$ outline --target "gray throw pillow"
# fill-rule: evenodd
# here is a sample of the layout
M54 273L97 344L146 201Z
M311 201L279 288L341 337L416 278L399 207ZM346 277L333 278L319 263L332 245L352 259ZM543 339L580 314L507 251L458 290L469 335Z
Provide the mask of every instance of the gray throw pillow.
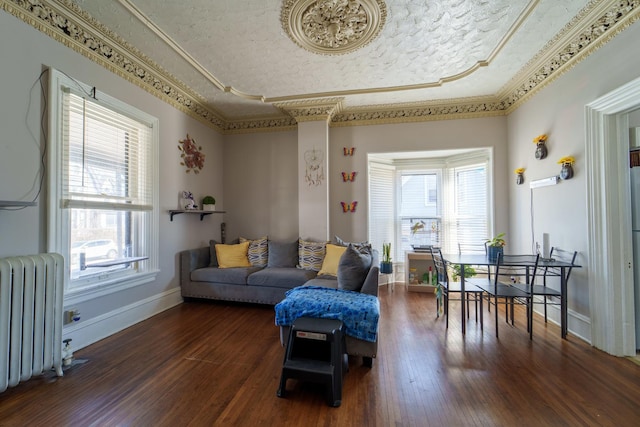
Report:
M218 267L217 254L216 255L215 245L220 243L214 240L210 240L209 244L210 248L210 262L209 267Z
M284 268L295 268L298 262L298 240L291 242L285 242L269 241L268 246L268 262L267 267L277 268L275 267Z
M347 248L341 257L338 266L337 273L338 289L353 291L360 291L372 262L372 255L369 249L365 247L357 248L352 244L349 244Z

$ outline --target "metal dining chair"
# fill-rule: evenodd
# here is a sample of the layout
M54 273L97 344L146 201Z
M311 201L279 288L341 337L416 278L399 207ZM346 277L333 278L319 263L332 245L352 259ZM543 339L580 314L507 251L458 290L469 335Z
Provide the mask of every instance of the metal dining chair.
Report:
M539 262L539 255L509 255L499 254L495 272L491 280L477 285L486 292L489 305L494 304L494 310L496 337L499 336L498 304L505 304L505 321L514 325L514 304L519 303L525 305L527 312L527 329L532 340L533 321L532 316L532 308L533 296L531 292ZM524 290L521 285L530 286Z
M462 300L462 291L460 282L454 282L450 281L446 263L443 258L441 250L437 249L431 248L431 253L435 268L440 296L436 298L437 317L439 317L441 310L446 318L446 326L448 329L449 321L449 302L452 294L458 294L460 295L452 300ZM475 306L476 320L480 319L481 331L483 328L483 290L471 282L465 281L465 293L474 298L471 301L467 296L467 316L469 316L469 302L474 302ZM463 323L466 320L462 319Z

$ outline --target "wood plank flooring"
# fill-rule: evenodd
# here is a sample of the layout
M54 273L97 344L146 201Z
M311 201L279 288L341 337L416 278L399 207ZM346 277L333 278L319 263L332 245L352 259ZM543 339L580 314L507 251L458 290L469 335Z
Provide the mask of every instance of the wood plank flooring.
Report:
M342 406L332 409L324 401L324 390L317 385L289 380L286 399L276 397L283 355L272 307L210 302L187 302L75 353L76 358L88 360L67 370L61 379L52 374L29 380L0 394L0 426L412 426L640 426L640 366L627 359L610 356L569 335L568 340L561 340L558 325L546 324L536 315L533 342L528 339L524 310L516 310L516 326L505 325L501 312L500 339L496 340L492 313L485 312L485 329L482 333L472 316L464 338L460 331L459 306L454 302L448 331L442 318L436 320L434 297L429 293L409 293L396 284L394 293L380 288L381 316L379 353L371 369L363 367L360 358L350 358L349 372L344 377Z

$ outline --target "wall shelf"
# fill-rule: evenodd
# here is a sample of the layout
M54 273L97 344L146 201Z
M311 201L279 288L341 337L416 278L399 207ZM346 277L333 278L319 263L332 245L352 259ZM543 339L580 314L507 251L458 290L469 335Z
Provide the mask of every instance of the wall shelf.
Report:
M0 207L21 207L36 206L37 203L34 201L35 202L15 201L8 201L0 200Z
M213 214L221 214L226 212L224 211L208 211L191 209L189 210L170 210L168 211L170 215L170 221L173 221L173 216L185 213L192 214L199 214L200 216L200 220L202 221L205 216Z

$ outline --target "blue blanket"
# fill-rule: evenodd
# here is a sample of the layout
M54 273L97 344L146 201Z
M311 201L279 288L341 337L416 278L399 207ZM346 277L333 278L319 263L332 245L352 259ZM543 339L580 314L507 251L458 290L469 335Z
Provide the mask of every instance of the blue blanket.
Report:
M372 342L376 342L377 338L379 315L379 302L377 297L357 292L313 286L302 286L287 291L285 299L275 306L276 318L276 326L291 326L297 317L310 317L334 319L341 320L345 326L345 333L355 338Z

